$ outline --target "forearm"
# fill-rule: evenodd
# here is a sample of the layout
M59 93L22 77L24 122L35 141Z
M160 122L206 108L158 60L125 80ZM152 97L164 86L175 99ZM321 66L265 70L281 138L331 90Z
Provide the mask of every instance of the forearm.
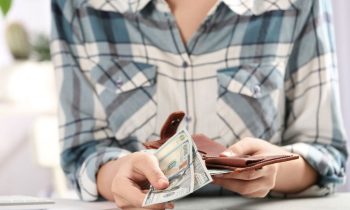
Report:
M102 195L105 199L113 201L114 200L113 197L111 190L112 182L118 170L119 166L119 161L117 160L112 160L103 165L99 170L97 174L97 188L100 195Z
M304 190L317 182L318 173L301 157L297 160L291 161L279 164L277 173L275 186L272 191L283 193L297 193Z

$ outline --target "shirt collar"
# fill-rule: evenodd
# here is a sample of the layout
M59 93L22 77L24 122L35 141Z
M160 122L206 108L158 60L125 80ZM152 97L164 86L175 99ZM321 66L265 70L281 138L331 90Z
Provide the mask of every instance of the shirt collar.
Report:
M293 3L298 0L218 0L220 4L222 2L227 6L234 12L240 15L260 15L266 12L276 10L287 10L294 6ZM136 13L142 11L151 1L155 1L157 9L164 11L169 11L168 7L165 0L108 0L88 0L88 4L94 8L99 10L110 11L117 11L121 13L131 12Z
M141 11L151 0L88 0L88 5L94 8L94 9L106 11L113 11L123 13L131 12L134 13Z
M288 10L294 7L294 2L298 0L220 0L223 2L228 6L231 10L240 15L260 15L264 13L269 11L280 10Z

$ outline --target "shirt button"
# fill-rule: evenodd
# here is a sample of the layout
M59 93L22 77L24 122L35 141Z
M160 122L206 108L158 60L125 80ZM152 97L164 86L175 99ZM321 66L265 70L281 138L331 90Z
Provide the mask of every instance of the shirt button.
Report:
M182 65L183 68L187 68L188 66L188 64L185 60Z
M258 97L261 95L261 89L260 85L255 85L253 88L253 96Z
M117 78L116 83L117 88L120 88L123 84L123 82L121 78Z
M187 121L185 122L189 122L193 120L192 119L190 116L186 116L185 120Z

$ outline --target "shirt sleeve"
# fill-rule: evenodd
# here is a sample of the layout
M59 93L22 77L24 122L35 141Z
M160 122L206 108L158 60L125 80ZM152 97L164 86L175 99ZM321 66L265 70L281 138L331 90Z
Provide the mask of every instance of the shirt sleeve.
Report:
M101 165L109 161L120 157L129 153L129 151L121 148L108 126L107 118L99 101L90 79L89 72L81 67L81 63L85 62L86 57L84 57L81 32L79 27L79 21L73 5L80 1L72 1L52 0L52 36L51 49L52 59L55 67L60 104L59 109L61 160L61 164L64 172L82 200L91 201L98 199L99 197L96 185L96 174Z
M296 195L289 195L290 197L297 196L320 196L329 194L334 192L336 185L341 184L345 182L345 167L348 154L346 144L346 136L342 120L342 116L340 111L336 60L334 35L331 20L331 0L313 0L311 1L300 1L300 12L296 28L295 41L288 64L285 84L286 102L286 111L285 124L286 126L283 137L283 146L291 152L299 154L317 171L319 176L317 184Z

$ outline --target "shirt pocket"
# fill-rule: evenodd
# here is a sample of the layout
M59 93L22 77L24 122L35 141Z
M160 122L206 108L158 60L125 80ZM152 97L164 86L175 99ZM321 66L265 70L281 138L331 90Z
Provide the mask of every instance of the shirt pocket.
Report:
M91 71L91 76L95 86L99 100L102 104L111 129L114 132L116 139L121 141L125 140L130 141L130 139L143 142L145 140L154 132L155 126L155 118L157 113L156 92L156 88L157 66L146 63L126 60L118 60L113 58L100 60ZM141 148L133 148L132 150L136 150Z
M125 93L137 89L144 87L150 86L155 84L156 78L156 66L150 64L132 61L120 60L112 59L107 61L99 62L91 72L93 78L98 85L108 89L118 94Z
M219 127L219 131L225 142L229 145L242 138L247 137L254 137L269 140L276 132L280 126L279 117L281 109L280 99L284 84L284 70L280 65L269 63L260 63L258 64L247 64L220 69L217 72L218 91L217 108L217 113L221 122Z

